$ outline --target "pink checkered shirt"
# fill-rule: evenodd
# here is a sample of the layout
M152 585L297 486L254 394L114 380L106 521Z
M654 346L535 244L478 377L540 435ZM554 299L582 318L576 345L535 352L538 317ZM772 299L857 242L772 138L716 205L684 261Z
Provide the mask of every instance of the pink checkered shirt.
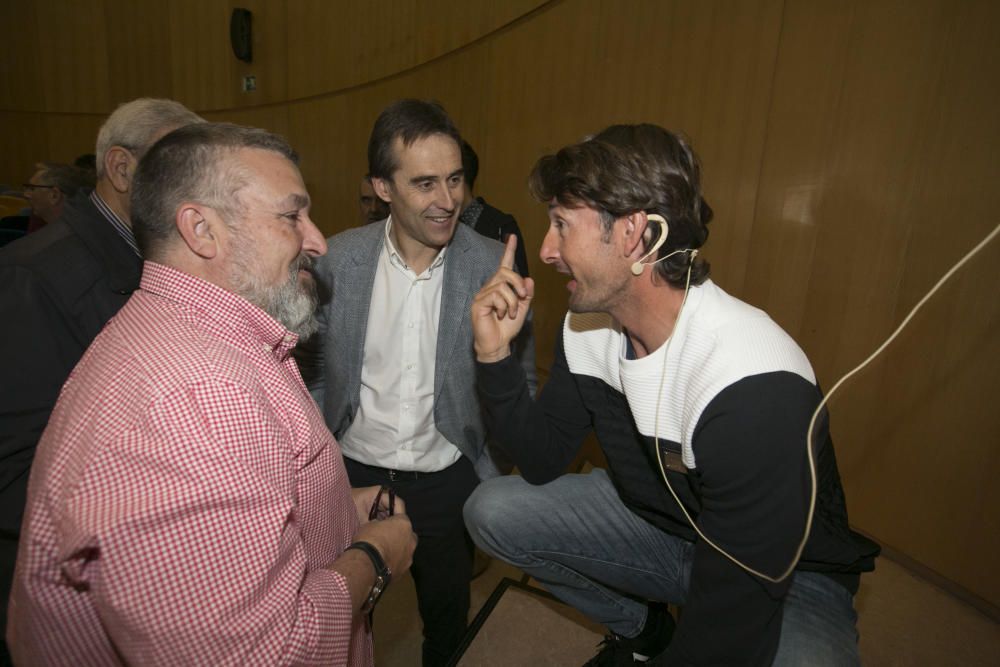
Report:
M304 386L290 352L297 339L263 311L230 292L167 267L147 261L140 289L100 334L67 381L38 449L31 478L11 604L8 638L18 665L270 665L287 664L372 665L371 639L362 622L352 622L351 600L343 577L326 568L350 542L359 524L339 448Z

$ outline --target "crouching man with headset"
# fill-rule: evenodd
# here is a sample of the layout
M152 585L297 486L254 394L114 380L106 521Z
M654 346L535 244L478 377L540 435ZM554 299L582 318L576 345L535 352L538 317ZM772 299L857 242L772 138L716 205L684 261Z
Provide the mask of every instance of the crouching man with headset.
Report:
M697 255L713 213L702 197L697 159L687 142L655 125L612 126L595 136L540 159L529 179L534 197L548 204L550 225L541 248L541 259L569 277L569 311L558 339L549 380L535 402L509 344L524 322L535 285L514 271L512 242L496 275L477 295L472 311L479 386L490 432L509 452L523 475L482 482L466 504L464 518L479 548L526 571L559 598L611 630L590 665L672 664L851 665L859 663L853 601L861 572L872 570L879 547L849 529L845 500L814 372L801 349L767 314L728 295L708 278L709 265ZM609 465L588 474L563 474L589 432L595 432ZM664 603L683 606L676 625Z

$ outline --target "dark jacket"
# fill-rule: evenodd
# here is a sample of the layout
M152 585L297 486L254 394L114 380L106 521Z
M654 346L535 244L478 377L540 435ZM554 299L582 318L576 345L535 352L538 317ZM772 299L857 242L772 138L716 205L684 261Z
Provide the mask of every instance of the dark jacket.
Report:
M64 382L93 339L138 287L142 262L88 197L81 197L68 204L60 220L0 249L0 333L3 379L0 383L0 536L16 540L23 511L29 470L36 448Z
M471 225L475 231L484 236L502 242L506 242L506 238L511 234L515 235L518 240L515 256L515 260L518 271L525 277L529 276L525 242L515 218L511 215L500 210L490 205L481 197L475 197L483 207L478 217Z

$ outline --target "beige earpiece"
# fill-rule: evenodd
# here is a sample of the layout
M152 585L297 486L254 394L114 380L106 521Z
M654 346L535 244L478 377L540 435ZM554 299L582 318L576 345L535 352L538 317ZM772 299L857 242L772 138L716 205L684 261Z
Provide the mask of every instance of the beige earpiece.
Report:
M668 228L666 220L658 214L648 214L646 218L659 222L660 233L649 252L632 264L631 271L634 276L641 276L644 270L644 266L643 261L656 253L666 240L668 233ZM655 261L649 265L657 263Z

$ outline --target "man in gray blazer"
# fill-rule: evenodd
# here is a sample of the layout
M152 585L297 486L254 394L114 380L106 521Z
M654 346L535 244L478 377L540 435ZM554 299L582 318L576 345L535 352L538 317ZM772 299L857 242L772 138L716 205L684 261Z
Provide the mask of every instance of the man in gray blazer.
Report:
M467 623L473 547L463 525L462 506L480 480L497 475L504 466L502 455L488 447L477 393L470 315L471 299L498 268L504 246L457 223L462 197L463 173L458 130L438 103L402 99L386 108L377 119L368 145L369 167L375 192L391 206L387 220L343 232L329 239L329 253L316 264L316 278L329 295L319 309L320 331L309 345L315 355L304 354L303 372L331 430L339 440L352 486L385 485L402 497L419 540L412 568L424 630L423 665L445 665L463 636ZM530 329L516 345L528 377L534 383L534 352Z

